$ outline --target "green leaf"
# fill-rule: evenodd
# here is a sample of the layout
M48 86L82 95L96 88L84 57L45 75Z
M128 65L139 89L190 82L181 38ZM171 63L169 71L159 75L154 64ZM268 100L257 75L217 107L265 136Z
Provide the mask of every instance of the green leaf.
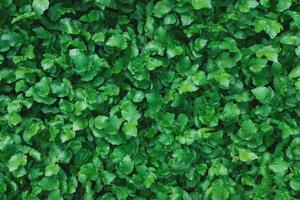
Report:
M130 136L136 137L137 135L137 122L135 121L127 121L129 122L125 122L122 129L125 134L125 135Z
M300 56L300 46L297 46L297 48L295 48L295 53L299 58Z
M99 12L95 10L91 10L89 13L80 17L80 20L84 22L91 22L98 21L101 17Z
M52 191L49 195L47 199L50 200L63 200L63 199L59 191Z
M252 72L257 73L261 72L266 66L267 68L267 62L269 62L265 59L261 58L254 58L256 59L251 59L249 62L249 67Z
M36 150L32 148L30 148L29 151L29 155L37 161L40 161L41 159L41 153Z
M246 12L250 12L251 9L255 8L260 4L255 0L239 0L237 3L238 7L240 11L246 13Z
M255 97L260 103L265 104L269 104L272 100L274 96L274 93L272 89L262 86L256 88L252 90L251 90Z
M96 44L100 44L104 42L105 40L105 33L103 32L99 32L95 34L94 34L92 38L93 40L93 42L94 40Z
M94 119L94 124L97 129L103 129L105 127L105 123L108 118L105 116L100 115L98 116Z
M118 130L119 130L121 125L123 121L123 120L119 118L114 115L107 119L107 120L104 126L105 131L107 131L107 133L112 135L116 134Z
M42 60L41 63L42 66L44 70L47 70L53 67L54 65L54 59L46 58Z
M45 176L51 176L56 175L59 171L60 169L58 165L56 164L51 164L47 166L45 170Z
M239 107L235 104L231 102L229 103L227 103L224 108L223 115L224 120L229 121L231 121L237 118L240 114L241 113Z
M27 142L31 140L31 138L37 134L40 130L42 128L40 123L32 123L29 127L25 132L23 136L25 141L27 141Z
M64 143L67 141L71 140L71 139L75 138L76 134L75 131L80 130L81 128L83 129L80 124L80 122L73 122L78 124L73 125L73 131L70 126L67 126L63 127L63 130L60 136L61 142ZM84 125L83 126L84 128Z
M35 16L35 13L33 12L26 12L26 13L19 15L17 15L17 16L13 18L12 23L16 23L16 22L24 20L29 19L34 16Z
M116 195L118 199L127 199L128 195L130 194L130 190L126 187L120 186L113 186L112 191L113 189L114 194Z
M213 73L209 74L207 78L208 80L212 78L216 80L219 85L223 88L228 88L231 81L231 75L225 72L218 71L218 72Z
M198 10L199 9L207 8L210 9L212 8L211 0L191 0L191 4L194 8Z
M300 67L298 66L294 68L293 68L289 74L288 76L291 80L292 79L300 77Z
M20 153L13 155L9 160L7 166L10 172L15 171L20 167L25 166L27 163L27 156Z
M280 39L280 42L283 44L289 45L293 45L296 46L300 44L300 39L298 35L288 34L284 34L286 35L282 35Z
M255 30L256 32L260 32L264 30L270 37L272 39L273 39L280 33L283 28L281 24L276 21L267 19L259 19L259 20L255 22Z
M228 174L228 170L227 169L223 164L218 163L216 164L212 167L212 172L213 170L214 175L221 176L227 175Z
M59 186L59 180L57 178L53 177L45 177L41 179L38 183L38 185L42 187L43 190L47 191L51 191L58 190Z
M268 8L272 5L271 4L270 0L260 0L260 4L264 7Z
M43 78L37 83L35 85L33 89L36 94L41 97L47 97L50 92L50 88L48 83L48 79L45 77Z
M296 160L300 160L300 147L299 149L300 142L300 138L294 138L291 142L286 151L286 153L289 159Z
M290 187L294 190L296 191L300 191L300 181L298 180L291 180L289 183Z
M258 48L255 52L257 57L262 58L260 57L264 57L263 56L267 58L267 60L275 62L278 62L278 51L270 45L266 46L258 47Z
M239 153L239 159L244 162L250 162L256 159L258 159L258 156L254 153L249 150L245 149L241 149Z
M15 112L13 112L9 114L8 117L8 121L11 125L15 126L17 125L22 121L22 117L17 113Z
M130 156L128 155L124 157L121 161L118 166L117 171L120 175L126 175L130 174L133 170L134 168L134 164Z
M151 71L156 69L157 68L163 66L164 63L160 60L154 58L150 58L149 57L148 62L146 66L148 69L149 70Z
M198 90L198 88L193 82L191 77L188 77L187 79L182 82L178 89L180 95L181 94L189 92L194 92Z
M229 53L225 52L218 56L217 65L221 68L231 68L235 66L236 66L236 62L235 59L232 58Z
M125 101L121 106L121 114L123 119L129 121L137 121L140 117L141 116L137 110L136 106L131 102L129 101Z
M101 174L102 180L105 185L107 185L111 184L111 183L116 177L114 174L107 171L103 171Z
M188 75L190 70L191 70L192 66L191 62L188 56L184 56L186 57L181 58L177 64L176 63L176 68L177 72L183 76L186 75Z
M149 174L145 177L143 182L146 187L146 188L150 188L153 183L154 183L156 178L155 174L151 173Z
M106 41L106 45L110 47L114 47L122 50L127 48L127 41L125 37L121 35L113 35Z
M278 12L282 12L290 8L292 4L292 0L281 0L279 1L278 2L276 8L276 9Z
M76 119L73 123L73 131L77 131L82 130L86 127L87 127L88 124L86 120L84 119ZM67 133L71 136L72 136L73 133Z
M229 193L224 184L221 180L217 179L217 180L213 182L212 187L212 192L211 199L214 200L225 200L229 198Z
M80 167L80 171L78 173L78 178L79 182L84 183L89 180L96 180L98 177L98 172L94 164L90 163L86 164Z
M69 55L72 61L75 65L75 70L77 73L81 73L89 70L89 63L88 58L81 50L77 49L72 49L69 51Z
M207 169L207 165L205 164L199 164L196 169L196 170L199 174L203 176L205 173Z
M171 45L173 46L169 46L167 49L167 54L168 58L172 58L176 56L182 55L184 51L182 47L181 46Z
M59 21L60 25L60 27L61 31L67 33L67 34L78 35L81 31L81 24L80 22L76 20L72 20L71 18L64 18ZM80 47L80 45L75 45L73 46L77 47L75 46Z
M285 173L288 169L290 165L288 162L286 162L280 158L278 158L274 160L269 166L269 167L274 173L283 174L281 175L285 174Z
M33 0L33 1L32 5L34 9L38 14L42 15L46 9L47 10L49 7L49 1L47 0Z
M155 16L159 18L163 17L165 15L171 11L172 9L172 8L168 2L169 1L161 0L163 1L158 1L154 6L153 10L154 16Z

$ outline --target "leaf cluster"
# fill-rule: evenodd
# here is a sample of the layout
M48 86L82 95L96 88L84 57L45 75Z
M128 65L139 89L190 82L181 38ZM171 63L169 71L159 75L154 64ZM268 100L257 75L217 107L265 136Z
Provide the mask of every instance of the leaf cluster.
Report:
M298 0L78 0L0 0L0 199L33 200L43 199L54 200L121 200L125 199L142 200L150 199L165 200L300 200L300 4Z

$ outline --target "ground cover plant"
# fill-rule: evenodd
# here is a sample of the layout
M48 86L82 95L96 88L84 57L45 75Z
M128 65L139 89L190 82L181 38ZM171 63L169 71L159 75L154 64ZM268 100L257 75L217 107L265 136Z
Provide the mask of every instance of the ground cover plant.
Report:
M300 1L294 0L83 0L0 0L0 200L34 200L38 199L61 200L120 200L125 199L146 200L300 200L300 12Z

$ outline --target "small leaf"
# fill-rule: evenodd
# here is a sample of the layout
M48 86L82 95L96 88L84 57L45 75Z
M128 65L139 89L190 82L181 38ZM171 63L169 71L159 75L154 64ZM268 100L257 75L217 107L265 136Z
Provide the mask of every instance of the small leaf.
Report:
M151 173L149 174L145 177L143 182L146 187L147 188L148 188L154 183L156 178L155 174Z
M276 7L276 10L280 12L284 11L290 8L292 4L292 0L279 0Z
M163 0L158 2L154 5L154 7L153 11L154 15L155 16L159 18L163 17L165 15L170 12L172 8L171 8L170 4L166 1Z
M240 114L240 110L238 106L236 104L232 103L227 103L224 108L223 115L224 120L229 121L231 121L237 118Z
M159 67L163 66L163 62L160 60L154 58L150 58L149 57L148 62L146 66L148 69L149 70L151 71L154 70Z
M114 174L107 171L103 171L101 174L102 180L105 185L107 185L111 184L111 183L116 177Z
M258 47L258 48L255 52L257 57L261 58L262 56L266 57L269 61L278 62L278 51L270 45L266 46Z
M67 127L67 128L64 127L62 132L60 136L60 138L62 142L63 143L72 139L75 138L76 134L75 131L81 127L78 127L76 128L77 125L76 124L72 131L71 127Z
M51 176L56 175L59 171L60 169L58 165L56 164L51 164L47 166L45 170L45 176Z
M49 1L47 0L33 0L33 1L32 5L34 9L38 14L42 15L46 9L47 10L49 7Z
M261 19L255 22L255 30L256 32L260 32L264 30L270 37L272 39L273 39L280 33L283 28L281 24L274 20L265 19Z
M115 35L111 36L106 42L106 45L110 47L114 47L122 50L127 48L127 41L125 37L121 35Z
M75 70L77 73L81 73L89 70L89 62L88 58L81 50L77 49L72 49L69 51L69 55L72 61L75 65Z
M241 149L239 155L239 159L244 162L250 162L256 159L258 159L258 156L254 153L249 150L245 149Z
M86 127L87 127L88 124L86 120L84 119L78 119L74 121L73 124L73 131L77 131L82 130Z
M300 180L291 180L289 184L293 190L298 191L300 191Z
M96 42L98 44L100 44L105 41L105 33L103 32L99 32L95 34L94 34L92 38L92 40Z
M282 174L282 175L286 172L289 167L290 164L286 162L281 158L276 158L269 166L270 169L275 173Z
M128 121L130 122L125 122L122 129L125 134L125 135L130 136L136 137L137 135L137 122L135 121Z
M227 200L229 196L229 192L224 184L222 180L218 179L215 181L214 181L211 188L212 188L212 194L211 199L214 200Z
M97 129L99 129L99 130L104 128L105 127L105 123L108 118L105 116L100 115L98 116L94 119L94 124Z
M188 77L187 79L182 82L178 89L180 95L181 94L189 92L194 92L198 90L198 88L193 82L191 77Z
M239 0L237 4L240 11L244 13L249 12L250 12L251 9L255 8L260 4L255 0Z
M199 9L207 8L210 9L212 8L211 0L191 0L191 3L194 8L198 10Z
M15 126L19 124L22 120L22 118L18 113L14 112L10 113L8 115L8 121L11 125Z
M59 187L59 180L57 178L53 177L45 177L37 184L42 187L43 190L48 191L53 191L58 189Z
M27 156L20 153L19 153L15 155L14 155L9 159L8 163L7 167L8 166L10 172L15 171L20 167L23 166L25 166L27 162Z
M133 170L134 168L134 164L130 156L128 155L126 156L125 156L119 164L118 167L118 173L120 173L122 175L126 175L130 174Z
M252 90L251 90L257 100L263 104L269 104L273 98L274 97L274 93L272 89L262 86L256 88Z
M296 66L298 67L293 68L289 74L288 76L291 80L292 79L300 77L300 66Z

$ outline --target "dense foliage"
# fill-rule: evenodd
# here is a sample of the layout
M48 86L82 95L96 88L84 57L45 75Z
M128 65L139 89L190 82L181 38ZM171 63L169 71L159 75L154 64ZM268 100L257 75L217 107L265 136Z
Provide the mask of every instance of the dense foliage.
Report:
M119 200L123 199L146 200L300 200L300 1L294 0L91 0L0 0L0 200L75 199Z

